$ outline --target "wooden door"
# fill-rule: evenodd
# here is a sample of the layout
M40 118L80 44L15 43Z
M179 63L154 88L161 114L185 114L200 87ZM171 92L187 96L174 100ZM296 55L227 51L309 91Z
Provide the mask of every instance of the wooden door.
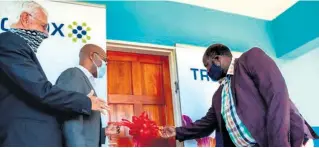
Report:
M170 125L174 125L171 87L169 69L168 57L164 56L147 55L143 54L129 53L114 51L107 51L108 63L107 70L108 74L107 78L108 86L108 102L111 108L110 122L114 122L121 121L121 119L127 119L131 121L133 115L139 116L144 111L146 111L151 119L161 126ZM127 128L122 127L119 137L122 141L126 139L126 141L130 139ZM175 146L175 141L165 142L161 141L159 146ZM118 142L116 146L130 146L125 144L125 142Z

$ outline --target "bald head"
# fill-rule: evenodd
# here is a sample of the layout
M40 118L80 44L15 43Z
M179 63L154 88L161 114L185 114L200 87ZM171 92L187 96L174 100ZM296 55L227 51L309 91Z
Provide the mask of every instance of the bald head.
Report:
M96 76L97 72L97 68L95 67L100 67L102 64L102 60L106 62L106 52L100 47L96 45L92 44L86 44L81 48L79 56L80 58L80 65L84 67L88 70L95 76Z
M89 55L95 53L99 55L100 55L103 60L107 59L106 58L106 54L104 50L100 47L96 45L92 44L87 44L83 46L80 51L80 59L82 55L85 56L91 56Z

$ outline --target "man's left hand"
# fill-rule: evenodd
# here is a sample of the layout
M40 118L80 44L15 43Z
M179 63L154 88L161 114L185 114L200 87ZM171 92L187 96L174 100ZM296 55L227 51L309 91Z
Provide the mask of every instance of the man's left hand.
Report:
M120 132L120 127L113 124L109 124L105 129L105 135L107 136L116 135L114 134L119 134Z

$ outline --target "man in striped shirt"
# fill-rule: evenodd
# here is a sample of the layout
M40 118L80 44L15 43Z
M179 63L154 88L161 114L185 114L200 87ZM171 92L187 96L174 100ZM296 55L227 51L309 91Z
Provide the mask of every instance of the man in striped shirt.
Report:
M212 100L212 106L204 117L190 125L183 127L164 127L161 133L163 138L175 137L180 141L204 137L210 135L216 128L222 134L224 146L251 147L284 147L309 145L313 139L318 138L312 129L303 118L289 97L287 88L284 79L274 61L260 49L255 47L242 54L240 58L235 59L227 46L220 44L212 44L206 51L203 57L203 63L206 68L211 79L215 81L219 81L221 85L215 93Z

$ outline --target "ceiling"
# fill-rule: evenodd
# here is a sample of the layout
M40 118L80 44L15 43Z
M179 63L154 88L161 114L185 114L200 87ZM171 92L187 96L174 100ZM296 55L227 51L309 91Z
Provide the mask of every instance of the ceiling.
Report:
M206 8L222 11L230 13L238 14L246 16L248 16L265 20L272 20L274 19L286 10L295 4L298 0L169 0L171 1L188 4Z

